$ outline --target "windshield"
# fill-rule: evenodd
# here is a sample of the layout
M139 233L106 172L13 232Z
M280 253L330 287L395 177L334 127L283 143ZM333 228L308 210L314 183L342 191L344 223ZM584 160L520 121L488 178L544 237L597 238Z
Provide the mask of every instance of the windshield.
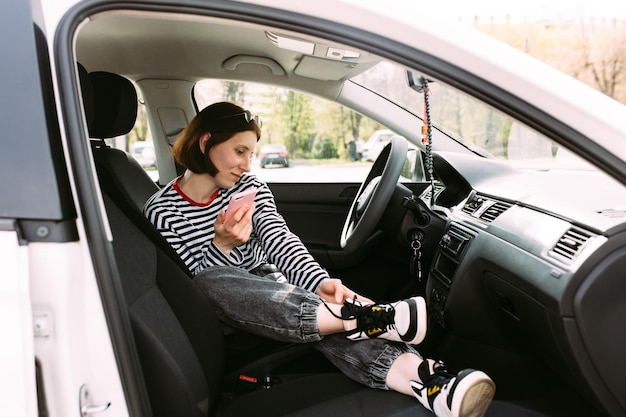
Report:
M529 127L478 100L450 86L440 82L430 82L429 86L430 118L434 127L472 151L487 158L500 160L516 167L541 170L554 169L593 169L593 167L582 159ZM419 93L410 88L407 79L406 70L388 62L382 62L366 72L354 77L353 81L395 102L421 117L424 116L424 94Z

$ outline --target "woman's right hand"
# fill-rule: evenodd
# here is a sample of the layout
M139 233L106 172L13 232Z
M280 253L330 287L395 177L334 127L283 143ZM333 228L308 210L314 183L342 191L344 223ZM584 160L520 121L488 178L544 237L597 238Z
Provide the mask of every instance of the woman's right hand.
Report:
M255 204L241 206L228 222L224 223L225 215L225 211L220 212L214 224L215 235L214 242L215 246L219 248L228 257L231 250L236 247L248 241L253 228L252 223L252 216Z
M373 301L365 297L359 295L344 285L339 279L333 278L328 278L321 281L315 292L318 295L327 302L342 305L346 300L355 298L363 304L374 304Z

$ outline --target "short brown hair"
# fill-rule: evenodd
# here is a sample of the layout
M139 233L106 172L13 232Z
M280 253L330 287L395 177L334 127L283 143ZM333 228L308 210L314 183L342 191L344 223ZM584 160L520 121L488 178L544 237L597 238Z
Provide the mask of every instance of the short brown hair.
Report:
M231 138L236 133L244 131L252 131L256 133L258 142L261 135L261 128L254 118L248 122L245 116L246 110L235 104L228 102L218 102L208 106L198 113L176 139L171 152L174 159L183 167L195 173L207 173L214 177L217 173L217 169L208 156L210 148ZM211 137L205 146L204 154L200 149L199 140L206 133L210 133ZM239 115L243 117L234 117Z

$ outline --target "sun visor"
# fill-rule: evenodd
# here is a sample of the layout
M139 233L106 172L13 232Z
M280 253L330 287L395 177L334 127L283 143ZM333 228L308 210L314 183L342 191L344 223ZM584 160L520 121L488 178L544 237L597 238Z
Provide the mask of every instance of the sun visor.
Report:
M355 71L359 64L352 62L348 62L326 59L319 58L311 56L303 56L293 72L300 76L325 81L337 81L350 76L358 71Z

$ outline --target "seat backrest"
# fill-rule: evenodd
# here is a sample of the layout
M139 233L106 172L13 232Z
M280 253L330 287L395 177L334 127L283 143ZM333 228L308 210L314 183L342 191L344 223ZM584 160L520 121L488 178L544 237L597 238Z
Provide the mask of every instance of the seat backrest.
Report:
M151 241L172 259L187 275L192 276L188 268L176 253L143 215L143 205L159 188L142 167L128 152L108 146L103 140L126 134L133 129L137 114L137 94L134 86L129 80L117 74L99 71L90 73L86 77L81 75L81 83L84 92L90 92L91 96L83 99L88 117L89 128L95 165L101 190L109 196L115 203Z
M107 146L99 140L92 148L113 239L112 245L131 324L152 409L154 416L172 416L205 417L213 412L218 405L223 375L224 350L223 329L209 301L189 278L187 269L170 247L142 214L143 201L159 189L140 165L127 153ZM132 129L136 115L137 95L129 80L115 74L99 72L88 74L79 64L79 73L90 136L102 139L125 134Z
M223 376L224 348L223 329L209 301L183 271L145 236L110 198L104 193L104 200L113 236L113 248L144 377L154 416L165 416L205 417L215 411L220 399L221 383Z
M145 381L154 416L169 416L207 417L217 408L223 375L224 351L223 328L209 301L189 278L189 271L171 248L143 215L142 208L144 201L158 189L140 165L127 153L107 146L100 140L92 148L113 239L112 245ZM132 129L136 115L137 95L129 80L115 74L98 72L89 74L79 65L79 73L90 134L101 139L123 135Z
M89 73L89 83L93 92L93 119L89 126L89 133L91 138L101 139L93 142L94 157L97 163L107 173L107 183L103 185L109 186L133 208L141 212L145 201L158 190L157 186L134 158L124 151L107 146L102 140L128 134L133 128L136 120L138 103L136 90L133 85L128 79L113 73L99 71Z

